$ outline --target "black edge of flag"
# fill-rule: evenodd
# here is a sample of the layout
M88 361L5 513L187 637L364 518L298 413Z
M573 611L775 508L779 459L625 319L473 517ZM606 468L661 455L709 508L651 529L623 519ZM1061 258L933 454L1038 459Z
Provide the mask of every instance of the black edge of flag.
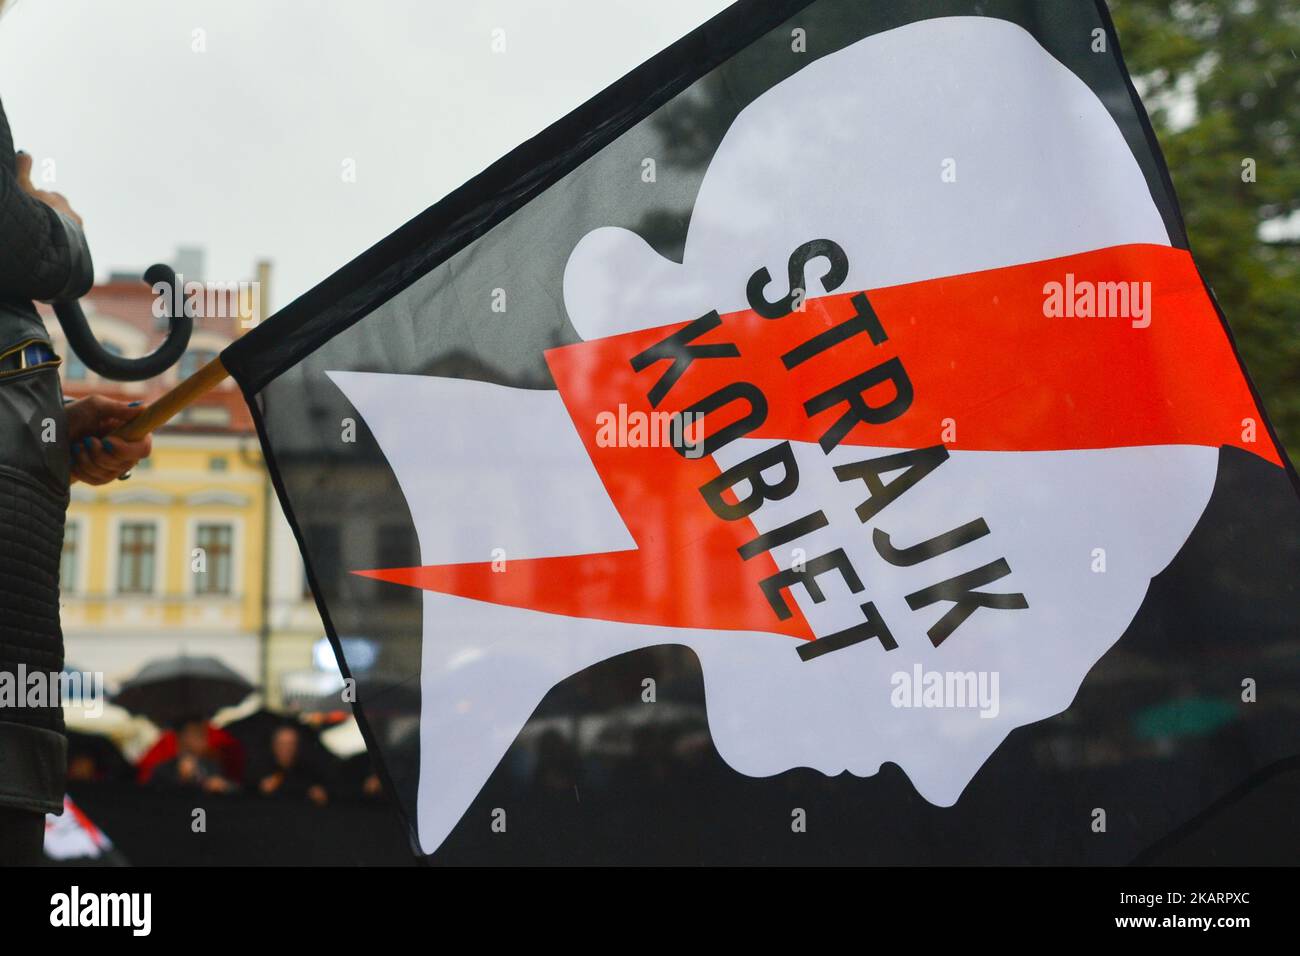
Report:
M1185 839L1225 809L1240 801L1245 795L1285 772L1300 768L1300 756L1281 760L1259 769L1230 792L1138 854L1132 863L1139 866L1144 865L1158 854ZM1186 234L1181 208L1173 180L1153 126L1124 60L1118 35L1106 0L1094 0L1096 6L1136 113L1180 224ZM1300 497L1300 478L1288 452L1275 430L1263 398L1247 368L1230 324L1196 259L1190 235L1186 235L1187 248L1192 264L1213 307L1244 379L1296 493Z
M354 687L360 686L352 673L346 656L343 652L338 630L331 619L316 572L310 559L303 532L290 504L290 498L271 450L271 444L259 406L250 399L248 403L271 481L282 510L303 560L306 579L342 677ZM352 711L368 753L372 756L371 765L381 780L384 789L406 832L413 851L419 859L427 858L420 847L416 820L408 814L399 790L390 774L387 762L379 756L382 752L378 739L365 714L365 703L358 697ZM419 679L418 671L411 679Z
M324 342L360 320L498 224L674 96L815 0L739 0L520 146L363 253L227 347L220 358L249 398Z
M1112 48L1119 70L1127 88L1133 109L1142 127L1150 151L1172 203L1173 211L1184 234L1186 230L1174 182L1150 119L1123 58L1121 44L1106 0L1093 0ZM1276 432L1263 397L1248 370L1230 324L1196 259L1190 235L1185 239L1192 264L1213 307L1228 341L1241 373L1261 415L1266 430L1275 447L1296 492L1300 497L1300 477L1285 446Z

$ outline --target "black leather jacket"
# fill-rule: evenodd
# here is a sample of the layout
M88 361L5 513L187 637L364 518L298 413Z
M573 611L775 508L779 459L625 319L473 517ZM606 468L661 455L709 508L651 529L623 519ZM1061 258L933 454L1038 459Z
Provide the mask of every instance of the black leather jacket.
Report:
M25 338L45 339L44 325L33 304L33 300L48 301L85 295L93 283L92 261L84 235L74 221L22 191L18 186L13 139L3 107L0 103L0 249L4 250L0 258L0 355Z
M66 754L61 707L52 697L63 662L63 644L58 615L58 576L69 481L68 446L57 360L23 369L0 364L0 805L39 812L61 812ZM50 341L32 299L49 300L85 294L93 282L92 264L84 236L75 222L19 189L12 137L0 105L0 358L29 343ZM45 700L33 694L32 673L44 686Z

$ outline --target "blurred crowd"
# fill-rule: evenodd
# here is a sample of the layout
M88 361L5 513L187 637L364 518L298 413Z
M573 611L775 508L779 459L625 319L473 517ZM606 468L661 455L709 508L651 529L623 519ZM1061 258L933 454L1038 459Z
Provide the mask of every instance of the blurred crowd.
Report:
M318 731L294 718L262 710L222 728L199 716L176 721L134 762L129 761L110 738L70 731L68 745L68 784L133 781L143 788L195 789L207 793L245 793L268 799L299 801L324 806L337 802L377 801L382 795L382 786L368 755L364 752L344 759L335 755L321 742Z

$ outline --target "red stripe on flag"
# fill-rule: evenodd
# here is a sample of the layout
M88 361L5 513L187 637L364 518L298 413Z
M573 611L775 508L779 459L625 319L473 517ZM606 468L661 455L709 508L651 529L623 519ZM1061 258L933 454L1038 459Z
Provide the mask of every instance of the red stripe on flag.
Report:
M808 417L803 402L891 357L898 356L914 388L909 410L885 425L857 425L845 442L889 448L918 448L942 443L945 419L956 425L949 449L1008 451L1084 449L1166 444L1233 445L1282 464L1224 331L1187 251L1158 246L1140 245L1110 248L1070 257L868 291L868 298L889 339L878 347L859 335L788 371L780 356L853 315L852 292L807 300L806 311L769 321L748 310L724 316L722 326L698 342L733 342L741 357L697 361L672 392L671 410L682 409L726 383L741 380L756 384L769 398L768 420L753 436L816 442L841 414L842 406ZM590 428L592 408L614 408L627 397L601 388L606 371L665 338L686 323L555 349L547 358L581 432ZM1151 325L1136 329L1128 318L1049 318L1044 315L1045 285L1065 281L1069 274L1076 284L1151 282ZM642 395L663 372L663 363L642 373ZM893 390L884 384L870 398L882 404ZM1255 441L1242 437L1252 421Z

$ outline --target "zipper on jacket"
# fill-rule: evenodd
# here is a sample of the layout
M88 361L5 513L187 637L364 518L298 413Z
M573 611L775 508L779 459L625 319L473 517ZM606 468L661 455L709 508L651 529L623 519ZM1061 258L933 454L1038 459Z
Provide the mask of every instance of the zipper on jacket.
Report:
M14 369L0 370L0 379L8 378L24 374L31 371L46 368L58 368L62 362L62 358L56 354L53 358L36 364ZM54 352L47 341L36 338L30 338L0 353L0 363L9 358L16 353L20 353L27 348L34 345L44 345Z

